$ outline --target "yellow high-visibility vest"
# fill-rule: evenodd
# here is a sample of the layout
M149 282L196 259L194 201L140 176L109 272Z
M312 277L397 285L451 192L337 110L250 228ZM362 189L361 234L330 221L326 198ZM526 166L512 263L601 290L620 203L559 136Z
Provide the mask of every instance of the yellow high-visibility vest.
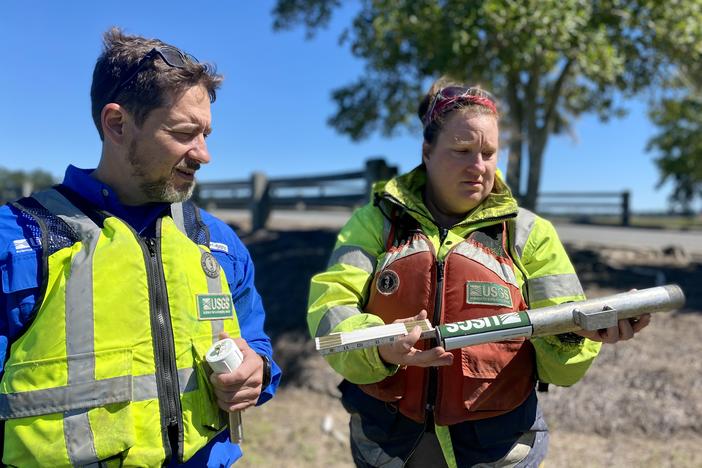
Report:
M78 241L45 256L43 297L37 297L35 317L26 331L13 343L0 386L0 416L5 425L3 463L13 466L60 466L85 465L102 461L109 465L160 466L168 456L186 461L226 427L226 415L219 410L209 381L205 355L222 330L235 339L241 334L225 274L206 246L194 243L185 233L181 203L172 206L172 216L158 218L155 237L148 241L140 238L128 224L111 215L97 221L80 210L57 190L52 189L34 195L52 221L38 220L43 229L42 248L50 252L50 230L71 231ZM172 453L168 426L179 453ZM28 213L37 218L37 211Z

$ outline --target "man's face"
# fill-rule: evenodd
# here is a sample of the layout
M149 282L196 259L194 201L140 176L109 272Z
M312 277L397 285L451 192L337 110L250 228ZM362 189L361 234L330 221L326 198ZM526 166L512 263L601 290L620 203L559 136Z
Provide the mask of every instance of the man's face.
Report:
M447 216L461 218L478 205L488 196L494 185L499 137L496 117L489 115L466 115L460 112L453 112L441 131L433 148L423 157L426 167L428 182L427 195L434 206Z
M147 202L166 202L171 203L185 201L191 196L195 185L195 173L201 165L210 162L210 157L205 140L211 129L211 119L209 95L204 87L195 85L176 97L171 104L151 111L141 127L135 130L134 137L130 143L127 157L134 183L139 191L137 198Z

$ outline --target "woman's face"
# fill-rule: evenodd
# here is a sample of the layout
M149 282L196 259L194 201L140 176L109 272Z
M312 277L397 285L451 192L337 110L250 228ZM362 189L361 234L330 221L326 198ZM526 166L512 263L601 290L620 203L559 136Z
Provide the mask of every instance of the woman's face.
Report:
M426 142L423 154L423 160L425 164L428 178L426 197L430 209L438 210L442 216L461 219L471 210L480 204L489 194L493 188L496 170L499 135L496 117L491 115L467 115L459 111L451 114L441 131L433 148L428 148Z

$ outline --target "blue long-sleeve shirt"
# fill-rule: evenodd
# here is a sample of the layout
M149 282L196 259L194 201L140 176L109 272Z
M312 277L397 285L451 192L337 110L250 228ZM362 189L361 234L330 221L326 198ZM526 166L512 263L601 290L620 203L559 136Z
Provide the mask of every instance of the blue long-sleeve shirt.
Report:
M0 293L0 374L3 370L8 349L31 319L43 272L40 271L42 254L40 243L34 235L39 231L32 222L21 216L15 208L7 205L0 207L0 279L2 286ZM270 340L264 331L265 314L261 298L254 285L254 265L246 248L231 228L204 210L200 210L201 218L210 231L210 249L226 273L242 335L253 350L271 358L272 368L271 384L262 391L257 404L262 404L273 396L279 384L281 372L276 363L272 361L272 348ZM147 236L153 234L155 223L168 207L167 203L153 203L137 206L127 206L120 203L115 192L108 186L90 176L92 171L69 166L66 171L63 184L92 204L95 208L106 211L130 224L141 235ZM199 452L184 466L229 466L240 454L239 448L228 441L228 434L226 430Z

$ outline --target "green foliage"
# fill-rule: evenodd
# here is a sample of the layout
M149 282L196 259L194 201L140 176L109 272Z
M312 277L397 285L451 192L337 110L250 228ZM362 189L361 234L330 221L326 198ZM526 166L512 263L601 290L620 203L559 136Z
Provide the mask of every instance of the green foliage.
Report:
M625 111L614 102L617 96L629 97L649 87L663 85L662 71L669 72L676 64L702 54L702 2L694 0L476 0L358 0L358 14L339 39L349 46L353 55L365 61L365 73L354 82L333 92L338 112L328 120L334 128L357 141L378 130L388 136L401 127L418 128L419 123L413 114L430 81L445 73L468 83L478 83L500 97L503 125L511 151L508 181L514 190L520 187L519 163L523 152L529 159L526 205L533 206L538 189L542 157L549 135L569 131L574 118L586 112L596 113L604 121ZM275 29L286 29L303 22L310 37L317 28L326 26L341 1L309 0L279 0L274 10Z
M662 99L650 114L652 120L659 128L661 132L649 141L647 150L657 152L660 156L655 160L661 172L659 186L669 180L674 182L674 190L671 196L671 201L681 207L684 212L691 213L691 207L693 200L697 197L702 198L702 95L694 91L682 97L676 98L672 97Z
M49 173L40 169L37 169L30 172L20 171L13 171L0 167L0 204L13 200L22 196L25 188L33 191L49 187L55 183L53 176Z

